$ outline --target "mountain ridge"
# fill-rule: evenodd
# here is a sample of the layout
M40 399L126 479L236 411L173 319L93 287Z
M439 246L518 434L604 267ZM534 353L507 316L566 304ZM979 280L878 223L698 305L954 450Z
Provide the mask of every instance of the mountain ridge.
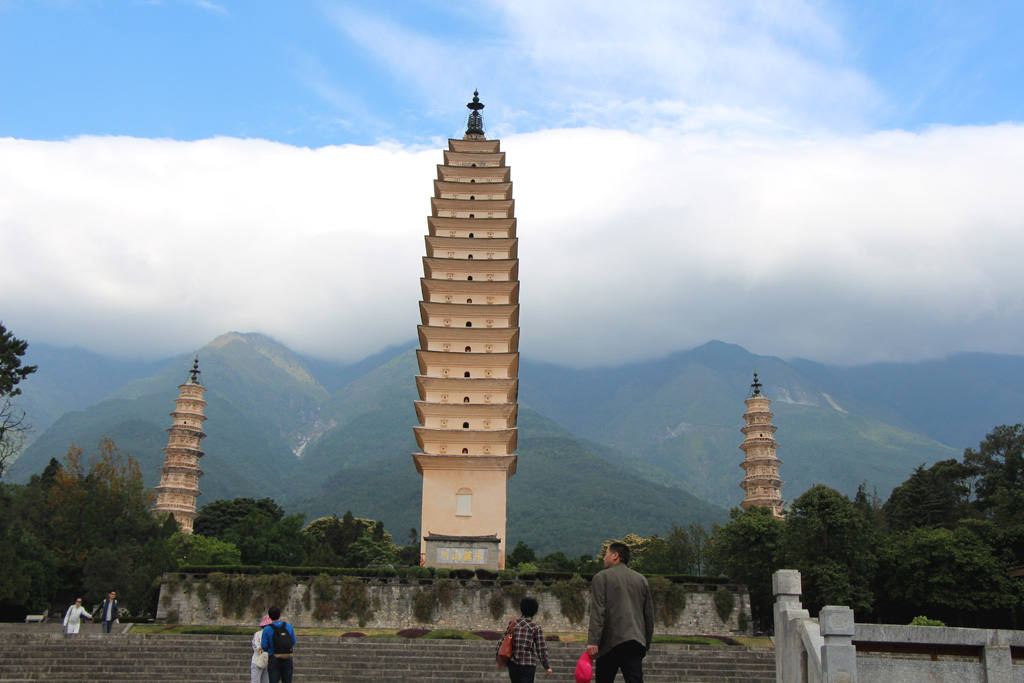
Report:
M563 519L553 537L544 535L552 526L511 504L512 492L559 517L563 511L540 503L522 486L538 472L563 481L573 478L564 462L602 471L612 480L628 480L632 492L646 485L667 509L711 522L741 500L742 416L755 368L775 411L785 497L791 500L815 483L825 483L851 495L863 480L884 495L921 464L959 455L959 451L928 437L925 431L935 427L914 408L934 398L915 395L913 386L929 391L929 366L867 367L862 371L752 354L737 345L714 341L658 359L611 368L574 369L523 359L520 368L520 455L527 464L540 452L553 452L552 462L522 469L510 481L509 532L553 547L586 533L575 521L595 512L590 501L599 492L569 488L577 515ZM305 358L262 334L229 332L198 351L208 399L202 503L234 496L273 497L289 507L312 515L378 512L401 526L418 519L418 478L412 465L416 361L412 344L392 347L356 364L346 366ZM140 461L148 486L156 483L177 386L187 378L192 353L148 365L128 362L116 374L117 360L91 358L77 351L91 369L66 373L67 387L61 387L53 368L43 383L24 382L27 400L57 406L74 398L78 403L41 432L12 468L9 480L25 481L52 457L61 458L72 440L88 450L100 436L108 435ZM961 404L979 401L977 394L994 386L1004 406L1024 406L1024 392L1005 382L992 366L1024 367L1024 357L988 357L980 365L970 356L965 371L954 357L943 368L947 377L961 378L965 392L951 392ZM983 435L993 427L979 411L964 410L958 430ZM113 379L89 389L75 384L105 371L129 380L112 389ZM689 523L636 509L634 522ZM406 510L398 515L375 503L375 497ZM546 496L557 496L543 479L535 483ZM887 375L899 379L899 391L884 382ZM73 364L76 352L68 350L63 365ZM947 400L949 412L961 410L960 403ZM680 499L670 505L665 489Z

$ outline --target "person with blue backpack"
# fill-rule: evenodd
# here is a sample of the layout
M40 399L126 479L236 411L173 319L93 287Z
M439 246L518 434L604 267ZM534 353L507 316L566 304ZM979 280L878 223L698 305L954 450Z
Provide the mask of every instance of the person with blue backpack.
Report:
M267 668L270 683L292 683L293 671L293 650L296 640L292 625L282 620L279 607L271 606L268 610L268 615L272 623L264 627L261 640L261 649L268 653L269 658Z

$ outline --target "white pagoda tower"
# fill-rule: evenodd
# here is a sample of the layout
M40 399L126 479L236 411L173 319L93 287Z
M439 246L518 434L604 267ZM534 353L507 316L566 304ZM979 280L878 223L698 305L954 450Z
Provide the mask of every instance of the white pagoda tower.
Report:
M509 170L498 140L486 140L480 111L484 107L475 91L464 138L451 140L438 169L428 222L420 314L416 411L420 426L413 428L420 452L412 454L418 472L422 475L421 564L428 566L504 569L507 480L516 472L518 360L518 269L516 225Z
M199 459L204 455L200 442L206 435L201 427L206 419L202 410L207 404L203 398L206 388L200 384L198 362L196 358L188 381L179 386L180 396L175 400L176 410L170 414L173 419L172 427L167 430L169 437L168 446L163 449L166 456L164 466L160 468L161 482L156 488L157 502L153 510L154 514L172 513L184 533L191 534L197 513L196 499L201 495L197 482L203 473L199 468Z
M745 454L745 459L741 466L745 473L741 486L746 494L741 506L744 510L751 506L761 506L770 508L775 517L782 519L784 503L781 496L781 488L784 482L780 478L779 467L782 463L776 456L777 443L774 438L776 428L772 423L773 416L769 408L771 401L761 393L761 384L755 371L751 395L745 402L747 409L744 415L745 425L742 430L745 438L740 448Z

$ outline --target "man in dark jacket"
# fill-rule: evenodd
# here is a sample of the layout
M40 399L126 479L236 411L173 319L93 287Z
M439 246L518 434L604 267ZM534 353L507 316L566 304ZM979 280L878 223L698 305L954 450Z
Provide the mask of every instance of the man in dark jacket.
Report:
M111 591L101 604L100 608L95 614L102 622L102 632L108 635L111 631L113 624L119 624L119 610L116 598L116 591Z
M654 614L652 597L646 577L628 568L630 553L628 545L616 542L610 545L604 556L605 569L596 575L591 584L591 600L587 650L596 660L596 683L613 683L617 672L621 669L625 683L643 683L642 661L651 645L654 628Z

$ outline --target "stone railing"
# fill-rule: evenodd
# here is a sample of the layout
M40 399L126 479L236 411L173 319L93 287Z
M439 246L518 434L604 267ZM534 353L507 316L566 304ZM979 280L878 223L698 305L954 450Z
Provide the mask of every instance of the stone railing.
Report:
M287 577L293 581L273 589L261 588L260 580L270 578L240 575L219 576L168 574L163 577L156 618L189 625L207 624L228 625L257 623L271 603L277 603L288 621L298 626L387 629L417 628L500 631L518 614L519 598L528 594L539 601L538 621L547 632L585 632L589 611L589 590L584 585L570 609L564 608L552 582L377 578L371 579L336 578L312 577ZM656 634L744 635L751 625L749 596L744 586L687 585L686 605L669 625L656 618ZM723 621L719 616L714 602L715 587L733 592L735 601L731 614ZM221 596L232 601L226 607ZM224 581L234 581L230 588Z
M1013 650L1024 651L1024 632L1020 631L866 624L855 624L853 610L848 607L825 606L814 620L800 603L801 577L796 570L780 570L773 575L777 683L914 683L922 680L931 683L1021 683L1024 679L1024 664L1014 664Z

